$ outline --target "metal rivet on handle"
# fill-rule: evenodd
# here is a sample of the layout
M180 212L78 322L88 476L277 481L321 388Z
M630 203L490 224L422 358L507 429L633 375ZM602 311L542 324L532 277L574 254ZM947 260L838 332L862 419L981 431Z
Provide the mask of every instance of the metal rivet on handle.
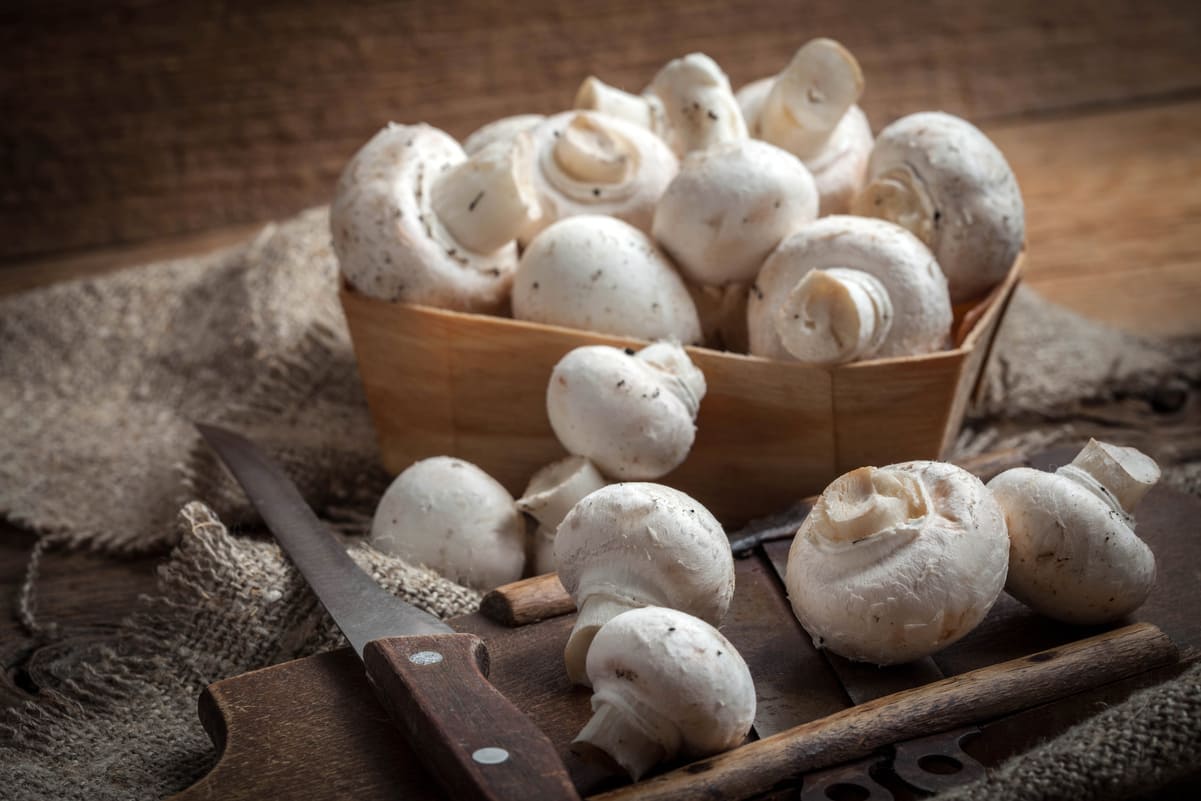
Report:
M495 747L486 747L476 750L472 755L473 760L480 764L489 765L500 764L508 760L509 756L509 752L503 748Z
M443 659L443 655L435 651L420 651L410 655L409 660L413 663L419 665L430 665L440 663Z

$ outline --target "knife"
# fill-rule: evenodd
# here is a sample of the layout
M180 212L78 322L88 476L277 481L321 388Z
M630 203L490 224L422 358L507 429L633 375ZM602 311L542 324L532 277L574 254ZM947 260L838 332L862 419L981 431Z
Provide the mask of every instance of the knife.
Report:
M361 569L317 518L288 477L241 435L215 426L196 424L200 434L230 470L283 549L364 663L367 677L387 713L451 798L490 801L538 799L580 799L560 758L546 735L487 681L488 653L482 640L473 634L459 633L435 617L389 594Z

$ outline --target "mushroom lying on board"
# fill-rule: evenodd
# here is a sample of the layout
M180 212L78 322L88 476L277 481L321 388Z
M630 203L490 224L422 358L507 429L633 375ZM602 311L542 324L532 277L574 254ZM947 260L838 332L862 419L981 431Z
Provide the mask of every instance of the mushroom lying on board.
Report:
M689 152L748 138L747 126L726 75L712 59L703 53L692 53L670 62L661 69L641 95L635 95L605 84L595 77L586 78L578 91L573 105L577 108L595 110L620 117L652 131L664 140L679 158Z
M852 199L862 185L872 144L872 134L867 118L856 104L864 88L862 71L851 53L838 42L820 37L808 42L797 51L789 65L777 76L756 81L739 90L737 97L752 136L767 141L798 156L813 174L820 192L820 215L847 213Z
M1138 608L1147 598L1156 576L1154 553L1135 533L1134 508L1161 476L1156 462L1137 450L1091 440L1073 461L1052 474L1029 468L1014 468L994 477L988 485L1004 512L1010 533L1009 577L1005 588L1014 597L1042 614L1070 623L1095 624L1119 619Z
M698 315L685 284L670 262L645 233L617 218L594 215L580 215L561 220L539 234L522 255L512 289L513 316L517 319L642 339L669 339L689 344L700 341L701 331Z
M567 452L590 459L604 475L621 480L647 480L662 477L684 461L695 439L695 420L707 387L703 375L679 345L658 342L635 353L607 346L587 346L571 350L554 366L547 390L547 412L552 429Z
M559 220L582 214L605 215L618 218L645 232L650 233L655 204L678 170L678 161L664 142L645 128L606 114L588 111L570 111L549 117L529 132L535 150L530 175L541 209L541 216L520 232L520 242L524 247L546 227Z
M490 145L500 142L510 143L514 141L520 133L530 131L546 119L545 115L537 114L520 114L498 119L481 127L468 136L463 142L463 149L470 156Z
M837 215L811 222L782 242L765 263L751 291L747 309L750 352L756 355L815 364L840 364L858 360L927 353L944 348L948 344L953 316L946 281L930 251L904 228L879 220Z
M599 628L619 613L647 605L675 608L716 625L724 618L734 589L734 564L729 542L721 525L706 508L686 494L665 486L648 483L623 483L606 486L582 499L565 518L556 535L555 557L559 579L580 610L564 652L567 673L574 683L587 685L586 658Z
M740 746L752 726L756 708L756 694L751 675L743 658L720 632L704 621L676 610L651 607L624 612L608 621L596 635L587 658L587 674L594 691L591 701L593 715L574 741L573 749L587 757L593 748L617 763L635 782L653 766L681 755L697 759Z
M818 197L813 178L799 159L785 151L764 142L746 139L688 153L678 172L661 197L655 211L653 234L689 281L704 285L720 286L752 282L767 257L784 238L817 217Z
M531 477L523 495L517 502L518 508L533 517L537 522L533 545L533 574L539 575L555 571L553 550L555 534L559 525L574 505L584 497L608 483L592 463L584 457L573 455L544 466Z
M481 590L488 590L521 578L525 561L525 524L513 499L501 484L475 465L460 459L442 456L418 461L396 477L379 502L372 523L368 542L376 549L431 568L447 578Z
M498 312L505 306L517 261L516 236L538 216L537 200L528 178L532 150L527 139L482 150L468 160L459 145L448 135L427 125L404 126L389 124L355 154L341 175L329 216L334 249L344 276L356 290L373 297L475 312Z
M982 620L1004 587L1008 558L1008 539L1001 509L980 480L966 471L947 463L916 461L881 468L863 467L841 476L826 488L798 531L789 554L785 582L796 617L819 645L850 659L884 665L909 661L934 653L965 635Z
M965 120L940 112L924 112L903 117L882 130L872 150L866 184L853 203L853 213L890 220L910 230L932 250L948 279L953 302L979 297L1004 278L1021 249L1025 236L1023 203L1017 181L1003 155L985 135Z

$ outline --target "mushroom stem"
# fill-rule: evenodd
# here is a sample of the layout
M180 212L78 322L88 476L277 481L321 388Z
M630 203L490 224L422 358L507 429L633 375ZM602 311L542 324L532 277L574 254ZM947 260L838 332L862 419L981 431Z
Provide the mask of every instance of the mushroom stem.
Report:
M804 159L816 155L849 108L857 102L863 90L864 82L862 71L853 55L838 42L823 37L810 41L800 48L784 71L777 77L763 105L759 123L762 138Z
M902 165L885 171L864 187L854 200L852 211L855 215L875 217L891 221L907 229L929 247L935 242L935 220L937 209L924 183L908 165Z
M587 747L575 749L583 756L596 756L588 752L594 748L617 763L636 781L652 767L666 757L665 750L660 743L641 728L635 718L619 707L602 700L595 703L594 714L572 743Z
M792 289L776 313L775 326L783 347L799 361L814 364L842 364L871 356L881 347L891 329L894 311L888 291L878 279L864 271L842 268L810 270Z
M655 77L649 90L660 99L665 119L665 131L660 132L680 157L691 150L702 150L724 142L740 141L748 137L747 126L726 75L712 59L702 53L693 53L669 62Z
M573 683L588 686L592 686L586 671L586 658L593 639L602 626L611 619L621 613L642 606L629 600L601 594L593 594L586 598L579 608L576 622L565 647L564 658L568 675Z
M529 136L519 135L511 142L497 142L478 151L467 160L439 177L432 186L430 199L432 207L439 220L459 244L476 253L490 253L515 240L520 231L541 215L530 177L533 149Z
M852 544L882 532L891 530L926 515L928 506L920 480L912 474L886 468L862 467L841 476L823 492L821 512L828 524L823 533L826 540L838 543Z
M630 152L630 145L615 132L601 125L595 118L577 114L557 138L553 153L554 159L560 169L569 177L581 183L619 184L629 179L636 167Z
M1131 517L1134 509L1142 498L1159 480L1161 472L1154 460L1136 449L1108 444L1091 439L1070 464L1060 468L1057 473L1080 484L1112 505L1116 502L1117 510L1133 524Z
M575 97L573 106L578 109L593 110L634 123L650 130L656 130L657 102L649 97L630 93L607 84L591 75L581 85Z

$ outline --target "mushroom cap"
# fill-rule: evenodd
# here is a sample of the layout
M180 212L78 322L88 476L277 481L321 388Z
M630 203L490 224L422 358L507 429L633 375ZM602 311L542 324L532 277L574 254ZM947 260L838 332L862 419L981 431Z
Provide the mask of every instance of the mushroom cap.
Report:
M557 221L578 215L592 214L616 217L647 233L651 231L655 205L678 169L678 160L666 143L651 131L628 121L595 111L573 110L551 116L530 131L535 151L532 181L537 193L542 212L541 219L523 232L520 241L525 246L546 227ZM621 160L622 177L618 180L600 181L577 173L556 156L558 143L573 123L603 136L614 149L608 152L612 157Z
M594 215L581 215L562 220L543 231L523 253L512 290L513 316L518 319L649 340L670 339L686 343L699 342L702 332L696 309L683 281L668 259L645 233L619 219Z
M463 142L463 149L468 156L472 155L488 146L497 142L509 142L522 132L530 130L545 120L545 115L539 114L519 114L498 119L481 127L468 136Z
M814 178L820 200L818 214L822 216L847 213L851 208L854 197L864 185L874 142L869 121L859 105L852 105L840 119L823 147L815 154L801 160ZM759 121L761 112L776 78L772 76L755 81L743 87L735 94L752 136L761 139Z
M368 542L376 549L431 568L448 578L478 589L487 590L521 578L525 561L525 524L513 499L501 484L475 465L460 459L442 456L418 461L396 477L379 502L373 520Z
M1145 601L1153 585L1156 572L1154 554L1135 533L1129 519L1094 491L1066 475L1016 467L995 477L987 484L1005 514L1010 540L1009 574L1005 589L1024 604L1045 615L1068 623L1093 624L1116 620L1132 612Z
M663 485L641 482L611 484L584 497L567 515L556 534L555 557L561 583L580 607L593 595L620 600L628 607L655 606L673 607L716 625L724 618L734 591L734 563L728 540L722 526L705 507L687 494Z
M756 80L743 86L734 94L741 110L751 136L759 138L758 123L761 112L777 76L774 75Z
M865 114L858 105L853 105L845 113L820 150L813 156L802 160L813 175L820 198L819 215L845 214L850 211L854 197L864 185L874 141L869 122Z
M598 631L587 657L587 672L594 689L592 709L607 703L636 718L640 727L663 748L666 761L680 754L690 757L703 757L739 746L749 731L756 711L756 694L751 674L743 658L724 636L709 623L675 609L652 607L629 610L611 619Z
M553 544L558 525L574 505L585 496L608 483L592 463L586 458L573 455L544 466L532 476L521 498L517 500L517 508L533 517L538 523L535 531L533 555L533 572L537 575L554 571Z
M941 462L915 461L882 468L863 467L837 479L824 492L800 528L789 553L786 582L793 611L817 644L848 658L884 665L909 661L934 653L966 634L982 620L1004 587L1008 558L1008 543L1002 510L979 479L960 468Z
M685 460L695 438L695 417L705 390L704 378L678 346L673 346L690 369L674 374L652 363L620 349L604 346L586 346L569 351L554 367L547 389L547 409L550 425L567 451L590 459L605 475L619 479L651 479L665 475Z
M464 152L450 136L426 124L404 126L390 123L357 152L341 174L329 216L334 249L344 276L358 292L385 300L415 303L463 311L494 313L504 308L517 264L516 244L511 243L487 254L475 253L459 244L441 223L429 203L434 179L466 159Z
M889 332L874 355L878 358L933 352L947 346L953 316L945 279L931 253L917 238L899 226L880 220L837 215L811 222L783 241L767 260L750 293L747 310L750 353L770 358L794 360L781 342L775 326L776 315L800 280L814 269L849 268L874 276L888 292L894 314Z
M866 186L854 203L855 213L902 222L930 247L948 278L954 302L978 297L1004 278L1019 253L1025 237L1024 206L1016 178L1001 152L981 131L963 119L941 112L923 112L900 118L880 132L870 158ZM920 197L896 199L882 196L879 183L887 180Z
M798 158L766 142L746 139L690 152L657 204L652 232L661 246L671 255L686 278L700 284L719 286L753 280L768 255L786 236L817 217L818 197L813 178Z

